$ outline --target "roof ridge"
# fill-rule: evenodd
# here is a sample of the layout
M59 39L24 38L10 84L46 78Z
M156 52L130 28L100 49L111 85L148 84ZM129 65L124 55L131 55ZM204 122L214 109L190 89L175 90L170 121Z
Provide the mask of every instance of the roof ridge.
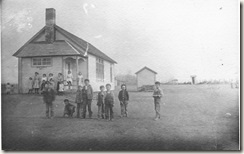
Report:
M71 33L66 30L65 30L59 26L55 24L55 28L60 32L71 40L77 45L83 49L85 51L87 50L87 43L88 43L90 47L94 48L96 50L95 52L97 53L92 52L92 50L89 50L92 48L88 48L88 53L104 59L111 62L116 63L118 63L112 59L104 53L95 47L95 46L79 37ZM86 44L85 47L81 46L82 42L84 44ZM71 37L69 36L67 35L71 35ZM63 34L66 33L68 34ZM73 37L75 38L70 38Z
M137 74L142 71L142 70L147 69L152 72L156 74L157 74L157 72L151 69L146 66L144 67L135 73L136 74Z
M84 50L86 50L83 46L79 45L81 44L75 40L71 38L67 35L62 33L62 31L63 31L69 34L69 35L73 35L71 36L78 38L76 39L80 39L85 42L90 44L90 43L82 39L71 33L66 30L55 24L54 27L58 29L59 29L63 30L58 32L60 32L64 35L70 39L76 43L74 44L76 44Z

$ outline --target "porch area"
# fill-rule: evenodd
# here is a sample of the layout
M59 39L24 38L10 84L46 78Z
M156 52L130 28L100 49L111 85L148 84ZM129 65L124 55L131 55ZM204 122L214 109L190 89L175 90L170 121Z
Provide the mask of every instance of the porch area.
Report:
M88 70L87 59L84 58L79 56L63 56L62 59L62 69L63 67L62 73L64 78L65 84L65 90L67 90L68 89L67 84L67 76L69 71L70 71L73 77L72 84L72 89L77 89L78 81L78 74L81 73L82 73L83 79L86 79L88 76Z

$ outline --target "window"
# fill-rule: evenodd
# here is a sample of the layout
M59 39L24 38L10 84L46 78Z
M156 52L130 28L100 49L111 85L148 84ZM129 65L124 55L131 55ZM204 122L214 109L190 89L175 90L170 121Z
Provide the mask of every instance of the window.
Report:
M104 61L102 59L98 58L96 58L96 77L98 81L104 81Z
M112 68L112 64L110 64L110 82L113 82L113 75Z
M51 58L32 58L32 65L35 66L51 66Z

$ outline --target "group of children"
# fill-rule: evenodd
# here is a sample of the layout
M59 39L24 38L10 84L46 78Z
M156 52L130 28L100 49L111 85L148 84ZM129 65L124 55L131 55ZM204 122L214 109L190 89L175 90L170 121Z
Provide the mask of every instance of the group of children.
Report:
M42 94L43 92L43 91L47 82L49 82L49 87L53 89L54 89L55 85L54 78L53 79L53 74L51 73L50 72L48 76L45 74L44 73L40 79L39 74L38 72L35 72L35 76L32 78L31 76L29 79L28 86L28 90L29 88L28 94L33 94L31 93L39 94L39 90L40 90Z
M14 85L10 85L10 83L7 83L5 87L6 94L13 94L14 92Z
M93 111L92 113L91 107L93 96L93 90L90 84L89 83L89 79L87 79L85 80L85 84L83 87L79 85L78 88L76 95L75 101L74 101L77 105L77 118L86 118L86 112L88 108L88 114L89 118L92 118ZM110 84L106 84L106 92L104 86L100 86L100 92L98 93L97 100L98 111L98 115L97 115L99 119L106 119L112 121L113 121L114 116L113 113L114 99L114 94L111 90L111 86ZM63 116L67 115L72 118L75 111L75 106L71 104L69 100L65 98L64 103L65 103L64 114Z
M43 91L46 83L48 81L50 85L49 87L55 90L56 90L58 95L62 95L64 93L65 85L67 85L68 89L72 89L73 81L73 76L71 72L72 71L68 71L67 78L65 81L62 73L58 73L58 74L57 78L54 79L53 73L49 73L48 76L45 74L42 75L42 77L40 77L38 72L35 72L35 76L33 78L31 77L29 78L28 87L28 94L33 94L31 93L39 94L39 90L40 90L42 94ZM79 72L77 78L77 85L82 86L83 86L83 76L81 72Z
M63 116L73 117L73 115L75 112L75 107L77 110L77 118L86 118L86 112L88 107L88 112L89 118L91 118L93 113L91 110L91 106L93 97L93 90L90 84L89 83L89 79L85 79L85 84L83 87L79 85L78 88L76 95L75 101L74 101L77 105L76 107L71 103L69 99L65 99L64 102L65 106L64 108L64 112ZM109 121L113 121L114 117L114 113L113 110L115 99L114 94L111 90L111 86L110 84L106 84L106 92L104 86L100 86L100 91L97 96L98 115L98 119L106 119ZM51 83L47 81L45 84L45 88L43 92L43 98L44 102L46 105L46 117L48 118L52 118L53 116L53 102L55 99L55 95L54 90L50 87ZM121 86L121 90L118 95L118 98L120 102L121 112L120 118L121 117L128 117L128 110L127 110L129 98L129 94L127 90L126 91L126 86L127 85L123 84ZM153 94L155 110L156 111L156 115L154 120L156 120L160 119L160 106L161 98L163 95L162 89L161 91L160 87L160 83L156 81Z

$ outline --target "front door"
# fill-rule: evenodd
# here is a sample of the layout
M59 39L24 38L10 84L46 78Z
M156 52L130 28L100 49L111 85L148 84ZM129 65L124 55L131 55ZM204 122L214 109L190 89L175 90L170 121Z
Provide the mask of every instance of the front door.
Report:
M76 75L77 77L76 68L76 60L73 58L69 57L65 59L65 64L64 75L65 81L67 78L67 77L69 70L72 74L73 78L73 85L75 85Z

